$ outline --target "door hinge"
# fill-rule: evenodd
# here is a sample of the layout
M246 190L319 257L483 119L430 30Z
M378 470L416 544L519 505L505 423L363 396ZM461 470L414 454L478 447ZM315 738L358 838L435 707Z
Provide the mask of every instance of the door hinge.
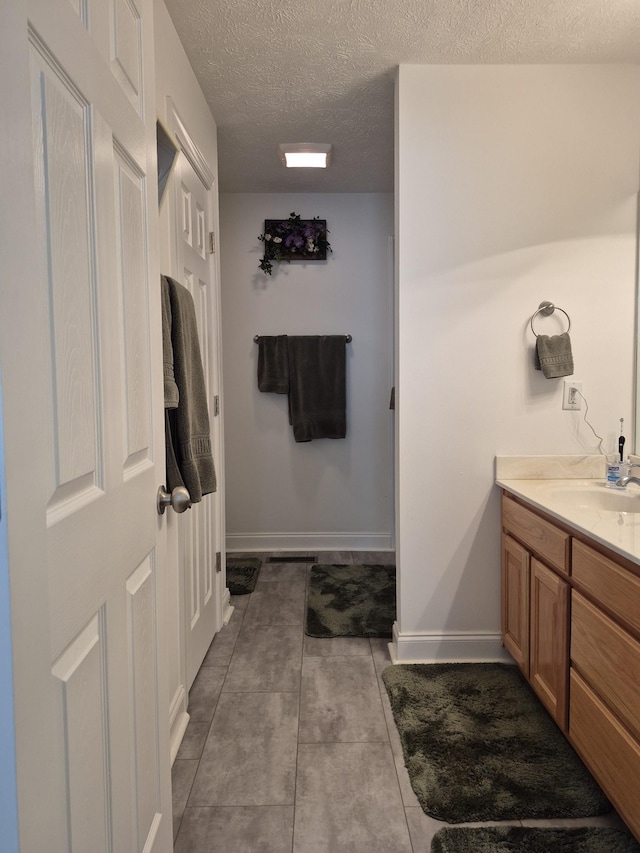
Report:
M220 408L219 405L219 395L215 395L214 398L214 417L219 415Z
M216 249L215 248L215 232L211 231L210 233L209 231L209 251L211 254L215 253Z
M222 571L221 556L221 552L216 552L216 573L220 573Z

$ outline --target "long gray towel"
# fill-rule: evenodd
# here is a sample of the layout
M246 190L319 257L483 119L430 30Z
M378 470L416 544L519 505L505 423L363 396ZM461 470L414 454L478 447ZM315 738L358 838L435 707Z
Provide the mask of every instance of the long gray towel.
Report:
M304 442L319 438L346 438L346 341L344 335L332 336L288 336L289 390L289 414L296 442Z
M536 341L536 369L541 369L545 378L556 378L574 374L574 365L569 334L566 332L559 335L550 336L546 335L538 335Z
M282 394L288 393L289 386L288 349L286 334L276 336L260 336L258 343L259 348L258 361L258 387L261 392L270 392Z
M179 402L179 394L177 385L175 381L173 353L173 346L171 336L171 306L168 280L165 276L161 276L162 333L163 345L164 402L164 409L176 409Z
M167 432L167 487L170 492L175 486L185 485L193 503L199 502L203 496L216 491L217 486L215 470L211 449L210 428L204 374L198 337L194 303L189 291L173 279L165 277L168 285L171 313L171 334L175 379L179 394L178 408L165 411L165 424Z

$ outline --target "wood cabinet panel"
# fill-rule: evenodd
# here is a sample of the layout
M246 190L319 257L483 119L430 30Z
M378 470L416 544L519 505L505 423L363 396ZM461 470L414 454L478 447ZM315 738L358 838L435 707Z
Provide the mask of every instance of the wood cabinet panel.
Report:
M568 653L568 626L569 584L535 558L531 562L529 680L536 693L556 722L564 731L567 727Z
M569 738L574 747L610 799L620 815L636 837L640 837L640 812L638 808L640 801L640 746L577 673L571 668L570 679L570 709Z
M574 583L614 614L622 619L629 627L640 635L640 578L582 542L574 539L572 547L573 558L572 575Z
M528 678L529 672L529 612L530 580L530 555L522 546L508 535L503 534L502 539L502 643Z
M569 575L570 557L570 535L534 513L503 494L502 506L503 512L503 527L546 563L565 575Z
M600 611L590 602L574 590L572 596L571 643L571 660L582 675L636 737L640 737L640 643Z

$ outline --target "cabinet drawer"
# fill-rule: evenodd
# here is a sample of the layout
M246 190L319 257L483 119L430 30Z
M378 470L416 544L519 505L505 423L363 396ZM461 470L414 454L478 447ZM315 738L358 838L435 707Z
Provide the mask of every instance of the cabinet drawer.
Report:
M640 746L572 668L570 676L570 713L569 736L574 747L636 837L640 837L640 813L637 806L640 801Z
M565 575L569 575L569 554L570 536L533 512L517 503L504 494L502 499L503 527L525 545L548 565Z
M574 590L572 596L571 641L571 660L580 673L636 737L640 738L640 643L605 615L590 602Z
M640 579L630 571L581 542L573 539L572 576L575 584L592 596L607 609L620 618L633 630L640 634Z

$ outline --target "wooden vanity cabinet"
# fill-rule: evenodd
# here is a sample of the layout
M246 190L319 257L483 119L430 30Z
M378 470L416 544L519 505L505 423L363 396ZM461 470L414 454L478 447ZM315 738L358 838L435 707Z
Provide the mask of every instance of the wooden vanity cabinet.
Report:
M502 634L504 644L537 694L636 837L640 840L640 566L591 541L582 533L563 526L503 493L502 502Z
M605 554L584 542L573 539L573 587L572 592L570 706L569 738L574 747L636 837L640 838L640 579L638 567L612 554Z
M563 731L567 730L568 669L569 584L570 538L567 533L504 494L503 498L502 571L502 641L548 711Z

